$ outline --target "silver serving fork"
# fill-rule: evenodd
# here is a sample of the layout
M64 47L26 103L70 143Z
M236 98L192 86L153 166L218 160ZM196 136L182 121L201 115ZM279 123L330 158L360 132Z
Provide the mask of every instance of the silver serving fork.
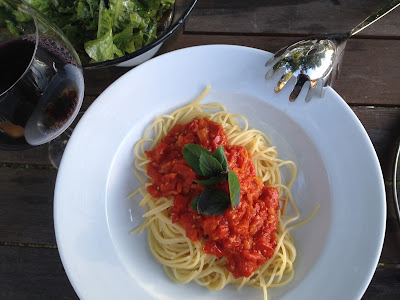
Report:
M333 80L337 78L347 40L351 37L367 27L400 5L400 0L391 0L351 30L345 33L323 35L309 38L299 41L278 51L265 65L270 69L266 74L266 79L270 78L279 71L284 73L273 90L278 94L290 79L294 76L297 78L295 85L289 97L289 101L295 101L300 93L305 83L309 81L310 85L305 101L310 101L313 96L318 93L322 96L323 88L332 84Z

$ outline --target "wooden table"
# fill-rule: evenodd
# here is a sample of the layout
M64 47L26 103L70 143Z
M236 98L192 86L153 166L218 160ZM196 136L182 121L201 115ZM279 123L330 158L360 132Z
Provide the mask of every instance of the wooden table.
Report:
M24 151L0 152L0 299L78 299L68 280L61 263L57 248L53 225L53 194L57 171L49 164L47 145ZM391 179L391 168L395 140L400 134L400 8L348 41L340 77L334 87L350 106L361 121L373 142L383 170L387 194L387 231L382 254L373 279L362 299L400 299L400 228L394 212ZM258 48L273 52L285 45L307 35L347 31L379 7L381 0L285 0L199 0L181 35L174 43L164 46L161 53L194 45L209 44L235 44ZM127 70L118 67L98 72L85 72L86 93L82 110L85 111L104 89Z

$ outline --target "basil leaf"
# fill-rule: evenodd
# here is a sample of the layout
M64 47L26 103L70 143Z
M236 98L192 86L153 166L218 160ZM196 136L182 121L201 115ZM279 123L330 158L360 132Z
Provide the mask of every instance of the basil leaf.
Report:
M232 209L239 204L240 200L240 184L239 180L237 176L233 171L229 171L228 174L228 180L229 186L230 198Z
M216 177L212 177L206 180L194 180L194 182L206 187L209 187L219 182L225 178L222 176L218 176Z
M224 170L224 171L228 171L228 164L226 156L224 152L224 150L223 146L219 146L214 152L212 155L215 159L216 158L221 165Z
M211 191L207 189L200 194L198 199L197 208L198 208L198 212L207 215L212 215L214 216L219 215L225 212L229 206L229 199L226 193L222 191L218 190Z
M192 208L196 211L198 211L198 203L199 195L195 197L194 197L191 203L190 204Z
M184 147L183 151L183 155L189 167L193 169L193 171L199 175L205 176L204 175L199 167L199 163L200 155L203 153L210 155L209 151L203 147L196 144L186 144Z
M221 165L216 158L215 159L211 154L201 153L199 161L199 165L200 169L203 174L203 176L210 177L217 176L221 174L224 171Z

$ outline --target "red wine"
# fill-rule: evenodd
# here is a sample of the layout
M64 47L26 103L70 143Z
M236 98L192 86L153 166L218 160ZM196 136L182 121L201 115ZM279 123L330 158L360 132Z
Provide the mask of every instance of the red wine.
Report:
M20 149L32 145L37 145L45 143L57 136L65 130L76 115L80 107L84 87L82 71L74 59L65 48L58 43L48 38L40 39L35 50L35 41L34 36L23 36L0 44L0 63L2 67L0 74L0 149Z
M22 39L13 39L0 44L0 64L5 72L0 72L0 94L7 90L14 83L19 79L27 68L32 58L34 52L35 44L32 42L27 42Z

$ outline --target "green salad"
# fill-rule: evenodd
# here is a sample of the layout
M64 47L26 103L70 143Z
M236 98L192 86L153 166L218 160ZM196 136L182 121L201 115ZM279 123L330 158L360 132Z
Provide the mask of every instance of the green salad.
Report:
M88 63L101 62L123 56L139 49L155 40L157 36L157 30L158 24L163 15L171 8L176 0L54 0L24 0L28 3L40 11L62 30L77 51L83 63Z

